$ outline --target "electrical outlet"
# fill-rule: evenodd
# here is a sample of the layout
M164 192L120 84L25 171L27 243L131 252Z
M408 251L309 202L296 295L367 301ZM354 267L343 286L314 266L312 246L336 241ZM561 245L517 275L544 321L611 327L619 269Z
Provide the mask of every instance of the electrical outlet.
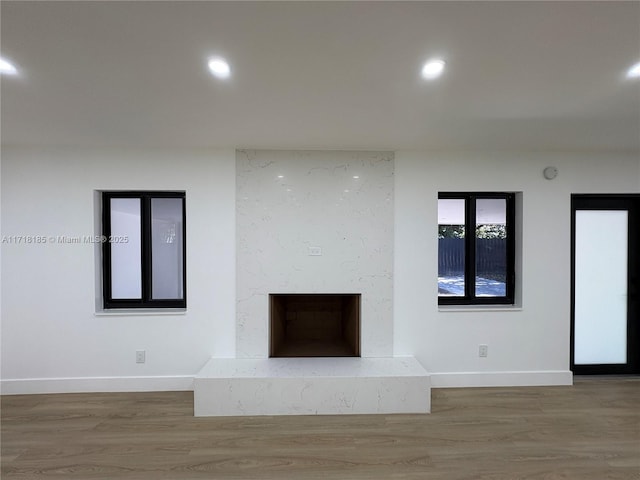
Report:
M488 345L481 344L479 347L478 351L479 357L487 357L488 355Z
M322 249L323 248L314 246L315 247L310 247L308 248L309 254L308 252L309 256L321 256L322 254Z
M136 351L136 363L145 363L146 359L146 351L142 350L138 351Z

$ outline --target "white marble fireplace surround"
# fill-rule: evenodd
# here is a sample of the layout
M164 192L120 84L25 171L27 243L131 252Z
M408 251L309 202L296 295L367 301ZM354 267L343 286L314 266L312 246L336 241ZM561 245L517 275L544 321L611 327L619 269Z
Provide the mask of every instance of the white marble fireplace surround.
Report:
M269 293L361 293L361 353L363 357L392 356L393 335L392 312L393 284L393 224L394 154L388 152L285 151L259 151L239 150L236 156L237 301L236 354L238 358L268 358ZM313 247L321 249L321 255L309 255Z
M236 359L211 359L195 380L195 415L263 415L331 413L428 413L430 406L430 385L428 373L411 357L393 357L393 239L394 153L388 152L301 151L271 151L237 150L236 155L236 270L237 280ZM269 294L361 293L361 358L269 358Z

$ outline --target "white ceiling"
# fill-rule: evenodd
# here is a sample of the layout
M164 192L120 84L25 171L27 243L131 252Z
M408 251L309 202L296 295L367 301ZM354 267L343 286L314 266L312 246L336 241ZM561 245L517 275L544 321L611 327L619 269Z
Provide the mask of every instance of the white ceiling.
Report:
M626 69L640 60L640 2L183 2L29 2L1 1L1 53L15 62L22 73L16 77L3 77L1 87L2 143L9 144L149 147L232 147L255 148L556 150L640 151L640 81L625 78ZM447 60L447 70L441 78L430 83L419 77L423 61L437 55ZM212 77L206 69L206 59L213 55L223 55L231 63L232 77L224 82Z

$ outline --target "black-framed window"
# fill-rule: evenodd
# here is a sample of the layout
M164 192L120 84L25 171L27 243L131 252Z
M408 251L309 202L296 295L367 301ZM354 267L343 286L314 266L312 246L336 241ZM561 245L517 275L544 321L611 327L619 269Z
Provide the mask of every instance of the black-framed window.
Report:
M102 191L103 263L103 303L105 309L124 308L186 308L186 213L184 192L150 191Z
M514 304L515 274L515 194L509 193L466 192L462 193L439 193L438 200L438 304L444 305Z

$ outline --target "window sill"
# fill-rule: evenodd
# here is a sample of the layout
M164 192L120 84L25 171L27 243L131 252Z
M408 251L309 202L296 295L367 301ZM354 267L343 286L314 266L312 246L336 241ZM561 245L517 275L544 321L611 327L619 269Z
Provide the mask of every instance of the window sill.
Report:
M438 311L446 313L453 312L516 312L523 311L522 307L518 305L438 305Z
M113 309L96 311L93 316L100 317L107 317L112 316L116 317L121 316L166 316L185 315L188 311L185 309L158 308L156 309Z

